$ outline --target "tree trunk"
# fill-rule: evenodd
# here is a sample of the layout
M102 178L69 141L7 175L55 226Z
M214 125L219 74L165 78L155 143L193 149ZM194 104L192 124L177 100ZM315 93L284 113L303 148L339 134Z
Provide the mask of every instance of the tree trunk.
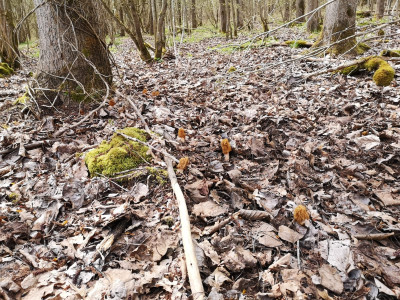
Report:
M225 0L219 0L220 19L220 29L222 33L226 33L227 31L227 12Z
M384 15L385 5L385 0L377 0L376 5L376 18L378 19L382 19Z
M323 45L329 46L330 44L338 42L338 43L330 47L329 52L335 55L347 53L345 54L354 55L358 53L356 48L357 42L355 37L351 37L355 34L357 0L338 0L326 6L326 10L322 34L319 41L315 44L316 46Z
M236 0L236 6L237 10L236 8L237 20L237 26L238 28L242 28L244 24L243 21L242 8L242 4L241 0Z
M68 1L69 6L63 1L55 1L47 2L36 10L39 35L40 51L40 57L38 67L38 81L41 86L56 91L58 95L66 95L68 99L77 100L86 100L89 93L102 94L101 90L106 88L112 81L112 73L107 51L105 45L97 31L100 23L93 0ZM46 0L33 0L36 6L42 3ZM59 96L56 100L63 100Z
M226 16L226 39L232 38L231 18L230 4L230 0L225 0Z
M122 23L124 23L124 14L123 10L122 5L119 8L119 16ZM120 36L125 36L125 32L124 28L121 27L120 30Z
M234 0L232 0L231 5L231 10L233 31L233 36L237 37L238 36L237 27L237 8L236 1Z
M291 9L290 4L290 0L285 0L284 2L283 19L284 22L288 22L290 19L290 11Z
M307 30L310 34L319 30L319 23L318 12L315 12L307 17ZM318 7L318 0L307 0L307 13L308 13L312 11Z
M162 58L162 53L165 46L165 18L167 10L167 0L162 0L162 5L161 10L157 24L158 24L156 37L155 38L155 59L158 60Z
M304 0L296 0L296 18L298 18L304 15L305 11L305 4ZM304 22L305 20L305 18L303 17L296 21L299 22Z
M176 12L177 17L177 21L178 27L181 27L182 25L182 13L181 0L177 0L177 14Z
M14 27L15 29L11 7L11 4L9 0L0 0L0 56L1 62L5 62L12 68L18 68L20 65L18 58L19 56L18 43L16 35L14 32Z
M153 19L153 26L154 36L156 36L157 32L156 34L157 28L157 5L156 0L150 0L151 4L152 15Z
M269 31L268 24L268 4L267 0L263 0L259 2L259 7L260 17L264 33Z
M140 54L141 59L146 62L151 62L152 58L146 46L142 35L140 18L139 17L138 12L137 12L135 3L130 2L130 11L131 19L134 31L134 33L128 33L135 44Z
M198 24L197 26L196 10L196 0L191 0L191 17L192 27L193 29L197 28Z

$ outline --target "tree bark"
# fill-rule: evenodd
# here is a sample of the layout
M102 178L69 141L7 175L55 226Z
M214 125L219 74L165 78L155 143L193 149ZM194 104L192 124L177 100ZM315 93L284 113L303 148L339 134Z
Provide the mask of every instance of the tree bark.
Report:
M129 2L129 9L130 17L129 19L134 29L135 33L133 32L120 21L113 13L110 8L105 2L104 0L100 0L105 10L111 18L113 18L116 23L127 32L129 36L135 44L140 54L141 59L146 62L151 62L152 58L146 46L142 36L142 32L140 20L138 13L136 9L136 4L132 2Z
M231 5L231 12L232 18L231 16L232 21L233 31L233 36L237 37L238 36L237 27L237 8L236 1L234 0L232 0Z
M15 27L12 13L10 0L0 0L0 55L1 61L6 63L12 68L18 68L20 65L18 57L19 57L18 43L16 35L14 32Z
M131 20L133 27L134 31L135 32L130 34L131 39L133 40L140 54L141 59L146 62L151 62L152 58L145 44L142 33L141 29L141 25L140 18L136 9L135 3L130 2L130 10Z
M37 78L40 85L45 88L57 91L59 95L66 95L66 99L56 98L63 101L69 99L80 101L86 99L87 95L91 93L100 94L112 81L112 75L111 68L106 47L97 29L100 23L93 0L72 0L67 3L63 1L50 1L39 7L36 11L38 27L40 48L40 55ZM42 3L46 0L34 0L36 6Z
M165 38L164 40L165 34L165 18L167 10L167 0L162 0L162 5L161 10L157 24L158 24L156 37L155 38L155 59L161 59L162 55L163 49L165 46Z
M181 0L177 0L177 18L176 18L178 26L181 27L182 25L182 13Z
M385 5L385 0L377 0L376 5L376 18L378 19L382 19L384 15Z
M154 35L156 35L157 27L157 5L156 0L150 0L151 4L152 15L153 19L153 25Z
M191 19L192 27L193 29L197 28L198 24L197 26L196 8L196 0L191 0Z
M238 28L242 28L244 24L243 22L242 7L242 1L240 0L236 0L236 6L237 22L237 26Z
M283 20L284 22L288 22L290 19L290 13L291 9L290 4L290 0L285 0L283 3L284 6L283 11Z
M304 0L296 0L296 18L298 18L304 15L305 11L305 4ZM304 16L297 21L298 22L304 22L305 20Z
M318 46L323 45L328 46L333 43L338 43L329 48L329 52L334 55L343 54L356 55L357 51L356 47L357 43L356 38L354 37L356 25L356 14L357 0L338 0L327 5L326 9L323 30L319 40L315 45Z
M264 33L269 31L268 24L268 2L267 0L263 0L259 2L259 7L260 17Z
M308 16L307 19L307 30L310 34L319 30L319 25L318 12L314 12L314 13ZM307 13L311 12L312 11L318 7L318 0L307 0Z
M124 22L124 14L122 4L119 8L119 16L122 23ZM120 36L125 36L125 32L124 28L120 28Z
M232 38L231 18L230 0L225 0L226 16L226 39Z
M227 10L225 0L219 0L220 19L220 29L222 33L226 33L227 31Z

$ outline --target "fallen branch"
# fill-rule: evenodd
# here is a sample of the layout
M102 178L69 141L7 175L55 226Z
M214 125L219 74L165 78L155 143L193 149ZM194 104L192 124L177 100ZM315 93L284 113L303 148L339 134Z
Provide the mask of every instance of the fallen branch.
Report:
M358 65L362 64L372 57L369 57L366 57L355 60L352 61L338 66L323 70L314 72L309 74L305 76L305 79L309 79L309 78L327 73L339 71L343 69L354 65ZM382 60L389 61L400 61L400 57L389 57L379 56Z
M172 188L178 202L180 216L181 222L181 229L182 239L186 261L186 265L189 278L190 287L193 295L193 299L197 300L201 300L205 298L204 291L201 279L194 247L191 234L191 230L189 216L184 196L180 187L177 180L172 164L172 160L165 156L165 161L167 165L168 173Z
M353 235L353 237L359 240L370 240L372 241L383 240L392 236L394 236L394 232L390 232L392 233L385 233L371 234L367 234Z
M226 219L222 221L211 226L206 227L203 231L201 235L203 235L201 236L213 234L215 232L216 232L223 227L233 220L237 219L239 215L239 212L237 212L233 214Z
M50 145L53 142L49 140L45 140L43 141L36 142L29 144L23 145L23 146L26 150L30 150L38 148L44 146ZM11 148L0 151L0 155L5 155L17 150L21 146L17 146L19 147Z

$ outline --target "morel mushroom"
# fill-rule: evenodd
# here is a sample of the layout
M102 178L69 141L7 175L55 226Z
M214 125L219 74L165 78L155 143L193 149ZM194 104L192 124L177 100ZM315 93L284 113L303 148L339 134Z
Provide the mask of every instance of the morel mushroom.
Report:
M224 139L221 141L221 145L222 151L224 155L225 161L229 161L229 151L230 153L232 149L230 144L228 140L229 139Z

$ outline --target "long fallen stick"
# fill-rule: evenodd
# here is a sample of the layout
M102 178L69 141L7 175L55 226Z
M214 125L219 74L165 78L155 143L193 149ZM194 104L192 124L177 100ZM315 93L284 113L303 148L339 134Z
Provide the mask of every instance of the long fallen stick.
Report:
M178 202L181 224L182 241L183 243L187 269L189 280L190 286L192 293L193 299L198 300L203 300L205 297L202 281L200 274L194 247L191 234L191 230L189 216L184 196L178 182L173 168L172 161L169 157L165 157L165 161L167 165L169 178L171 182L171 185L175 195Z

